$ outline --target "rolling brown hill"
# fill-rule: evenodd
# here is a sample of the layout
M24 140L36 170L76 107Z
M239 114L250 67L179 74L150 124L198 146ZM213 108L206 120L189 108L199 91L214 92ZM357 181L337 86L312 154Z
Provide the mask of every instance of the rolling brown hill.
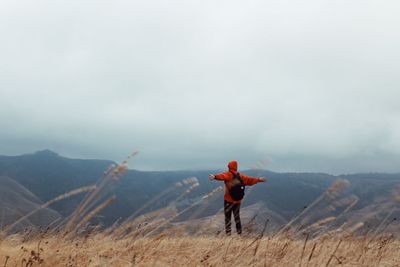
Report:
M38 209L43 203L41 200L23 186L14 180L4 176L0 176L0 218L1 228L2 228L15 222L20 218L34 210ZM25 228L31 228L46 227L55 221L61 218L61 215L57 212L49 208L45 208L39 210L16 225L12 230L17 230Z

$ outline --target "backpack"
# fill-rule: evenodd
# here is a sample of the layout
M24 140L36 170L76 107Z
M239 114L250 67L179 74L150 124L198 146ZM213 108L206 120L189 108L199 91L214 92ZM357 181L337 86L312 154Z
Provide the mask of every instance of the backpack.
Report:
M236 180L236 183L230 188L229 193L233 200L238 201L242 200L245 194L245 185L243 181L240 176L240 173L236 173L235 175L232 171L233 178L234 177L232 181Z

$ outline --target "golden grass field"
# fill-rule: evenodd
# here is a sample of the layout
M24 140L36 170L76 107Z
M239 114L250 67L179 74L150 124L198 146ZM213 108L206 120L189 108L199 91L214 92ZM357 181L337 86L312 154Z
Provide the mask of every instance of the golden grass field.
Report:
M124 238L120 240L114 240L113 236L97 233L81 237L64 237L59 234L40 234L27 240L20 235L11 235L3 238L0 242L0 254L1 266L165 266L400 266L400 242L389 236L384 236L374 239L332 236L324 235L314 239L299 239L295 240L287 236L275 237L240 237L235 234L231 237L187 236L173 237L163 233L152 237Z
M111 166L105 173L104 177L94 185L73 190L45 203L37 209L23 216L10 225L6 226L0 234L0 267L19 266L23 267L44 266L153 266L316 266L400 266L400 241L389 231L384 230L395 220L389 220L394 209L370 231L363 234L356 230L364 223L359 222L350 227L320 231L344 214L354 206L357 201L344 202L348 207L336 217L330 217L314 222L308 211L313 208L322 211L317 205L322 202L330 210L335 207L333 204L342 191L349 185L348 181L339 179L315 201L278 231L265 233L265 229L260 233L226 236L222 233L216 235L199 233L190 235L179 226L171 227L173 219L192 206L179 212L168 208L138 216L139 211L117 225L104 229L99 228L90 230L88 226L91 219L103 209L112 203L115 198L104 193L111 183L115 183L128 167L125 160L121 165ZM80 193L87 193L83 200L76 209L65 221L55 224L44 231L35 230L15 231L18 224L42 208ZM188 178L166 190L167 192L186 185L188 189L177 198L183 197L199 184L196 178ZM200 202L218 192L217 188L203 197ZM310 226L300 231L303 222L313 223ZM154 199L143 206L141 210L152 205ZM170 214L162 218L161 214Z

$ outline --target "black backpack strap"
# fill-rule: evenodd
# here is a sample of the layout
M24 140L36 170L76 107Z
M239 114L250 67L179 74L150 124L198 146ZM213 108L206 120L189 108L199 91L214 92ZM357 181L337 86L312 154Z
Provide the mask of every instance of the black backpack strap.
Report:
M232 174L234 178L238 178L238 179L244 186L244 182L241 177L239 172L238 171L235 175L235 173L231 171Z

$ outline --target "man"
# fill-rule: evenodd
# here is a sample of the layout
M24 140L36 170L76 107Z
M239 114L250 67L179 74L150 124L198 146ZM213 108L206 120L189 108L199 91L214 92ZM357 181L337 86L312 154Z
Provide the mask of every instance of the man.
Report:
M209 176L210 180L214 180L224 181L225 185L224 194L224 204L225 222L225 226L226 234L229 235L231 234L231 218L233 213L236 226L237 233L240 235L242 232L240 217L240 209L241 199L244 193L244 186L251 186L257 183L262 182L266 182L267 178L259 178L247 176L243 174L237 172L238 166L237 161L231 161L228 165L228 171L218 174L210 174ZM237 189L237 184L241 184L240 188ZM235 195L232 195L234 189ZM240 190L242 190L241 195L240 194ZM238 192L239 189L239 196Z

